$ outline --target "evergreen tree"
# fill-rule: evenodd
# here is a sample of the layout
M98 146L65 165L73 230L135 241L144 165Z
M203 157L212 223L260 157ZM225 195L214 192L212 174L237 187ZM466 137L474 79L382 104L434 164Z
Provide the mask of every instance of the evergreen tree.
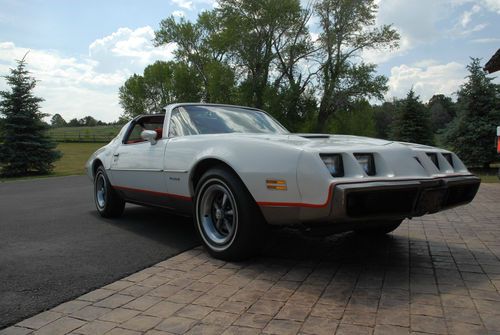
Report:
M55 150L56 144L47 136L46 132L48 125L41 120L47 115L39 111L41 98L34 96L32 92L36 85L36 81L26 68L26 64L23 58L15 69L10 69L10 75L4 77L12 91L0 91L0 112L5 118L3 137L0 141L0 162L1 174L5 176L22 176L30 174L49 174L53 167L53 162L61 156L60 152Z
M500 124L500 86L492 83L493 78L488 78L480 65L480 60L473 57L471 63L466 67L470 73L467 78L467 82L459 88L457 102L458 116L448 129L445 139L447 144L457 153L466 164L476 167L483 167L487 168L491 162L497 159L494 140L495 138L496 127Z
M415 92L411 89L406 98L401 101L401 106L396 120L394 124L393 133L393 138L399 141L431 145L433 144L433 135L430 123L430 116L426 107L420 102L419 97L415 95Z

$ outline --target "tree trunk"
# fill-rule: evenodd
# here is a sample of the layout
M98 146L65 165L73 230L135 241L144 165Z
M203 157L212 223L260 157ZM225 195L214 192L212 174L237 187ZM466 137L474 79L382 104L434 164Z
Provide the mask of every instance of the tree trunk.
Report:
M327 126L327 122L329 115L329 105L327 102L327 98L325 97L324 96L320 104L319 111L315 128L315 132L322 133L326 131Z

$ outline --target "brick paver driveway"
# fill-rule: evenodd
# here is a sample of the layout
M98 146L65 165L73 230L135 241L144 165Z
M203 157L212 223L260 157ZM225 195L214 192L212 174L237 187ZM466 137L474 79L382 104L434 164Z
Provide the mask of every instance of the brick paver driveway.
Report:
M297 334L424 334L471 334L500 333L500 185L483 185L476 200L469 206L406 222L390 236L378 239L363 238L351 233L321 239L304 237L292 231L274 231L272 246L263 256L244 263L228 263L212 259L199 248L184 253L24 321L3 331L9 334L26 334L33 331L37 334L141 334Z

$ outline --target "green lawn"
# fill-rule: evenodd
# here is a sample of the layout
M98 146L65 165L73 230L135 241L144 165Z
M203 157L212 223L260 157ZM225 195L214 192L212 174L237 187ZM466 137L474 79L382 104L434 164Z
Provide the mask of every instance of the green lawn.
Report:
M105 145L104 143L59 143L57 149L61 151L63 155L61 159L55 162L55 167L52 174L43 176L35 176L16 178L0 178L0 182L24 179L43 178L57 176L80 175L85 174L84 165L85 163L92 153L96 151L99 148Z
M85 173L84 169L84 165L87 160L93 152L94 152L99 148L105 145L104 143L59 143L57 149L61 151L63 155L61 159L55 163L55 166L53 174L55 176L78 175Z

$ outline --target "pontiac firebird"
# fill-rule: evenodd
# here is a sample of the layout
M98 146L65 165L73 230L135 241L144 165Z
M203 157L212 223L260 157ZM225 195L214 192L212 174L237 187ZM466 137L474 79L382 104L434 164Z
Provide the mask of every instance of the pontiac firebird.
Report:
M251 256L260 244L264 230L270 225L302 227L309 231L325 233L352 231L365 234L386 234L397 228L405 218L412 218L472 202L481 181L469 172L460 159L452 152L434 147L355 136L316 134L292 134L262 110L239 106L193 103L171 104L165 108L165 114L139 116L127 123L110 143L96 151L86 163L87 172L94 184L94 197L97 210L103 217L117 217L122 215L126 203L163 207L194 218L196 229L205 248L215 257L228 260L240 259Z

